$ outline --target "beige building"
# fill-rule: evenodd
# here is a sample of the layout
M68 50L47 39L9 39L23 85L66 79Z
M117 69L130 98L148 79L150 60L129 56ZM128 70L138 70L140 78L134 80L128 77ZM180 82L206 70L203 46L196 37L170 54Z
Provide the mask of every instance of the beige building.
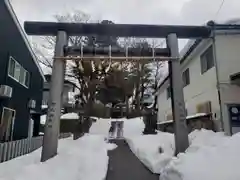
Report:
M240 126L240 25L226 25L215 25L212 31L212 37L208 39L189 41L185 48L181 51L181 63L184 88L184 96L187 115L193 115L199 113L212 113L216 128L220 130L222 129L229 134L238 130ZM172 119L171 104L171 96L168 77L166 77L159 87L158 94L158 121L160 122Z

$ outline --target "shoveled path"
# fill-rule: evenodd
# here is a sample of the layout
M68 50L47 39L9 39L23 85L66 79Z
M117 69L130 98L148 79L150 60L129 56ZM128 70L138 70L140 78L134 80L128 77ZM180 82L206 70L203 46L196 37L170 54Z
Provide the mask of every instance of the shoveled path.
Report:
M138 159L131 151L128 145L125 141L126 140L111 140L111 142L115 143L119 146L114 150L110 151L108 151L109 155L109 165L106 180L157 180L159 179L159 175L154 174L149 171Z

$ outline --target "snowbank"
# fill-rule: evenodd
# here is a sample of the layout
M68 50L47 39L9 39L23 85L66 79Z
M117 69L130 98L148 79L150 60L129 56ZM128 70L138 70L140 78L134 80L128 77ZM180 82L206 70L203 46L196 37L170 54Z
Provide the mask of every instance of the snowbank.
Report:
M160 132L156 135L144 135L132 137L130 137L126 139L129 146L132 151L139 159L142 163L154 173L155 173L159 174L161 169L167 165L173 156L174 154L174 146L173 135L169 133Z
M208 180L225 180L229 179L235 180L240 179L240 172L238 166L240 159L239 153L240 149L240 132L231 137L225 137L218 139L218 144L214 143L206 144L197 150L193 151L187 151L187 153L180 154L178 157L173 159L166 168L164 168L160 177L161 180L203 180L201 179Z
M125 119L124 122L124 130L123 135L125 138L137 136L141 135L143 131L145 126L143 121L142 118L138 117L139 118Z
M60 119L79 119L79 115L76 113L65 113L67 114L63 114Z
M190 147L185 151L188 152L192 151L190 152L196 151L205 146L209 146L213 147L219 145L219 143L220 143L229 138L228 136L225 136L223 132L217 132L217 133L210 130L202 129L200 130L196 130L190 133L189 135L189 139Z
M40 159L41 149L38 150L32 153L12 160L5 163L0 163L0 179L3 180L43 180L66 180L64 179L73 180L103 180L106 176L108 164L108 160L107 151L116 147L114 144L107 144L104 140L104 136L90 135L88 134L78 140L74 141L70 138L61 140L59 144L58 152L57 156L43 163L40 163Z
M97 121L93 123L91 127L89 132L91 133L89 134L94 134L105 135L103 136L108 137L108 134L111 123L111 119L105 119L99 118L101 119L95 120Z
M140 161L154 173L160 174L162 170L167 166L169 162L175 159L174 155L175 149L174 135L169 133L159 132L155 135L142 135L128 136L126 139L132 151L140 160ZM224 137L224 133L217 133L207 130L204 129L200 130L196 130L189 134L190 147L186 150L186 154L191 153L197 152L206 147L216 147L219 143L223 142L229 138L225 136Z

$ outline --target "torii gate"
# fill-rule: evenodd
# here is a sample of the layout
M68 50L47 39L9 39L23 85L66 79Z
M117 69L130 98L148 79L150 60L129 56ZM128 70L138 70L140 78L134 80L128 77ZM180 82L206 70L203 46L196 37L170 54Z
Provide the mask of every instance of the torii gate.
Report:
M53 65L52 76L50 91L49 107L47 116L41 161L45 161L57 154L58 139L61 108L61 96L63 85L66 60L76 59L81 60L88 60L109 58L113 61L121 61L129 59L134 60L151 61L152 59L169 62L169 69L172 98L172 112L175 125L175 141L176 153L184 152L189 145L188 138L188 134L186 122L185 106L183 92L182 75L180 65L178 43L178 38L188 39L207 38L210 36L211 30L209 27L203 26L182 26L160 25L149 25L127 24L101 24L91 23L87 24L83 23L68 23L46 22L25 22L24 25L25 30L28 35L57 36ZM137 37L160 38L166 38L168 47L163 49L146 49L143 51L144 57L138 57L134 56L138 50L136 49L130 49L127 53L120 49L110 49L100 48L96 50L98 54L107 56L84 57L84 53L90 55L92 51L89 47L85 48L79 47L68 47L68 36L77 36L80 35L91 35L123 37ZM113 56L120 53L126 54L122 57ZM81 54L81 58L72 56ZM66 57L70 55L72 57Z

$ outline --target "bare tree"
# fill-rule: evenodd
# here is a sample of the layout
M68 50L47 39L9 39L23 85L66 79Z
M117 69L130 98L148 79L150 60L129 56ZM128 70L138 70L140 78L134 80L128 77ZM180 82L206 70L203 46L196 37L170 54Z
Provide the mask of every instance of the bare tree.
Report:
M97 62L89 60L88 62L84 61L74 60L76 61L67 61L66 72L66 78L74 82L75 86L79 90L79 94L75 97L80 100L82 105L88 110L94 100L97 87L102 81L103 78L106 74L107 68L109 68L110 62L106 61L101 61ZM44 66L48 68L52 68L52 60L54 48L55 47L56 37L50 36L45 37L41 37L40 41L40 45L33 43L34 50L39 58L40 63ZM59 22L69 22L82 23L86 23L90 22L90 16L80 11L74 11L73 13L69 13L62 15L54 15L55 19ZM85 46L87 45L94 46L96 42L96 37L76 36L69 36L69 46ZM106 23L106 21L103 22Z

